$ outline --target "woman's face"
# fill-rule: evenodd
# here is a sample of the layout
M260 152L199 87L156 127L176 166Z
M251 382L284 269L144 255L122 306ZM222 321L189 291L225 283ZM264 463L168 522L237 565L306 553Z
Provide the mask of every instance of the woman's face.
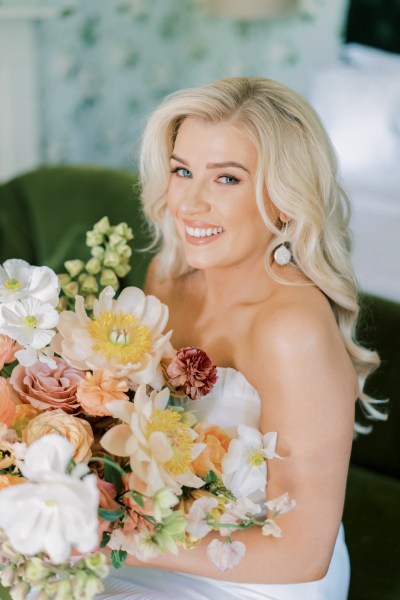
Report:
M256 204L255 181L258 159L256 147L246 134L229 122L210 123L194 118L186 118L180 126L171 158L171 176L167 194L167 206L173 218L178 234L183 241L186 259L191 268L202 269L233 266L250 266L259 261L263 261L267 246L273 234L266 228Z

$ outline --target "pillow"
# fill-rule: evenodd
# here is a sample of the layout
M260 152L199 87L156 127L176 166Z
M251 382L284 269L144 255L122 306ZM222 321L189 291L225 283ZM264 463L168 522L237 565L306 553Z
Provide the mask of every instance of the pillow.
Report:
M341 170L345 174L363 173L367 174L375 170L391 173L395 172L400 174L400 57L393 55L388 62L383 51L361 50L353 46L345 52L348 62L340 62L322 72L316 73L312 82L309 100L320 116L337 151ZM383 62L387 67L382 68Z

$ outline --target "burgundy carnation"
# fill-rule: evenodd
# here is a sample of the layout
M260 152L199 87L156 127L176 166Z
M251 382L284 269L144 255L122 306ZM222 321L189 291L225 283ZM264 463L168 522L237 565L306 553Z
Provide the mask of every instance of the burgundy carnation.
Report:
M204 351L195 347L187 347L179 350L176 355L167 368L168 382L172 387L177 388L183 387L185 394L193 400L196 400L210 392L217 380L217 372L216 367Z

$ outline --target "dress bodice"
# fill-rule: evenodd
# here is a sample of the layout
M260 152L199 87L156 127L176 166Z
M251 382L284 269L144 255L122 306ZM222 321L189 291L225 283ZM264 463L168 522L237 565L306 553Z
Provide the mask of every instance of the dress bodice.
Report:
M224 429L231 435L235 433L236 429L239 424L245 424L254 427L258 429L260 425L260 414L261 410L259 393L254 389L241 372L229 367L217 367L218 379L215 385L209 394L195 401L188 401L185 405L186 408L192 411L198 420L203 420L218 426Z

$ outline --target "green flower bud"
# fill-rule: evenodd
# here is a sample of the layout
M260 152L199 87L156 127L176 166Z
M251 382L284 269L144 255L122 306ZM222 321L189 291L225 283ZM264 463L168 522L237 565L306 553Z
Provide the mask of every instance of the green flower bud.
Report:
M92 275L96 275L101 269L101 261L97 258L92 257L86 264L86 271Z
M99 221L94 225L93 230L102 234L107 234L109 231L111 226L108 217L105 216Z
M117 277L115 273L110 269L104 269L101 275L100 282L101 285L105 287L105 286L109 286L113 287L116 292L119 288L119 282Z
M115 271L117 275L117 276L121 278L126 276L129 271L131 270L131 266L125 263L122 263L115 267Z
M75 298L79 291L79 287L77 282L73 281L72 281L62 288L65 295L69 298Z
M112 247L114 247L118 245L121 241L125 241L123 237L119 234L115 232L114 232L109 235L109 245Z
M166 517L170 515L171 511L171 507L175 506L179 501L176 495L168 488L163 488L157 491L153 499L153 512L154 516L157 521L162 521Z
M93 247L102 244L104 241L104 237L102 233L101 232L92 230L93 231L88 231L86 234L86 245L89 247Z
M21 581L16 585L9 591L12 600L25 600L27 595L30 590L30 586L26 583Z
M49 569L46 564L41 558L37 557L31 557L27 562L25 566L25 576L28 581L33 584L37 581L43 579L49 575Z
M68 309L68 302L65 297L60 297L57 307L57 311L60 312L61 312Z
M81 290L86 293L94 293L98 292L98 284L95 277L93 276L88 276L82 284L81 286Z
M162 531L167 532L170 536L177 537L181 536L184 532L186 527L186 520L182 515L181 511L174 511L165 519L163 524Z
M89 276L89 275L86 271L82 273L78 276L78 283L82 285L86 280Z
M120 262L120 258L117 252L111 251L113 250L107 250L105 254L103 260L103 262L104 266L113 268L117 266Z
M80 600L92 600L95 595L102 592L105 589L100 579L95 575L90 575L87 577L86 586L84 592Z
M105 253L105 249L101 246L100 245L96 245L91 248L91 252L92 256L99 259L100 260L102 259Z
M117 233L123 237L127 240L131 240L134 236L133 235L132 230L130 227L129 228L125 222L121 222L121 223L114 227L114 232Z
M121 257L126 259L130 258L132 254L132 248L125 243L124 244L120 244L116 249L116 250L120 256Z
M71 280L71 276L66 273L62 273L57 275L59 283L61 288L65 285L69 283Z
M71 277L75 277L81 272L84 267L85 266L83 261L78 259L76 260L70 260L65 262L64 265Z
M76 571L71 581L71 586L74 598L82 598L84 595L87 582L89 576L83 571Z
M15 567L10 565L6 567L2 570L0 570L0 582L2 586L7 587L12 587L18 580L18 575Z
M90 294L85 298L84 305L87 310L93 310L94 304L94 303L96 300L96 296Z
M108 567L106 563L106 558L102 553L99 552L91 554L85 558L85 565L93 572L99 577L102 578L106 577L108 573Z

